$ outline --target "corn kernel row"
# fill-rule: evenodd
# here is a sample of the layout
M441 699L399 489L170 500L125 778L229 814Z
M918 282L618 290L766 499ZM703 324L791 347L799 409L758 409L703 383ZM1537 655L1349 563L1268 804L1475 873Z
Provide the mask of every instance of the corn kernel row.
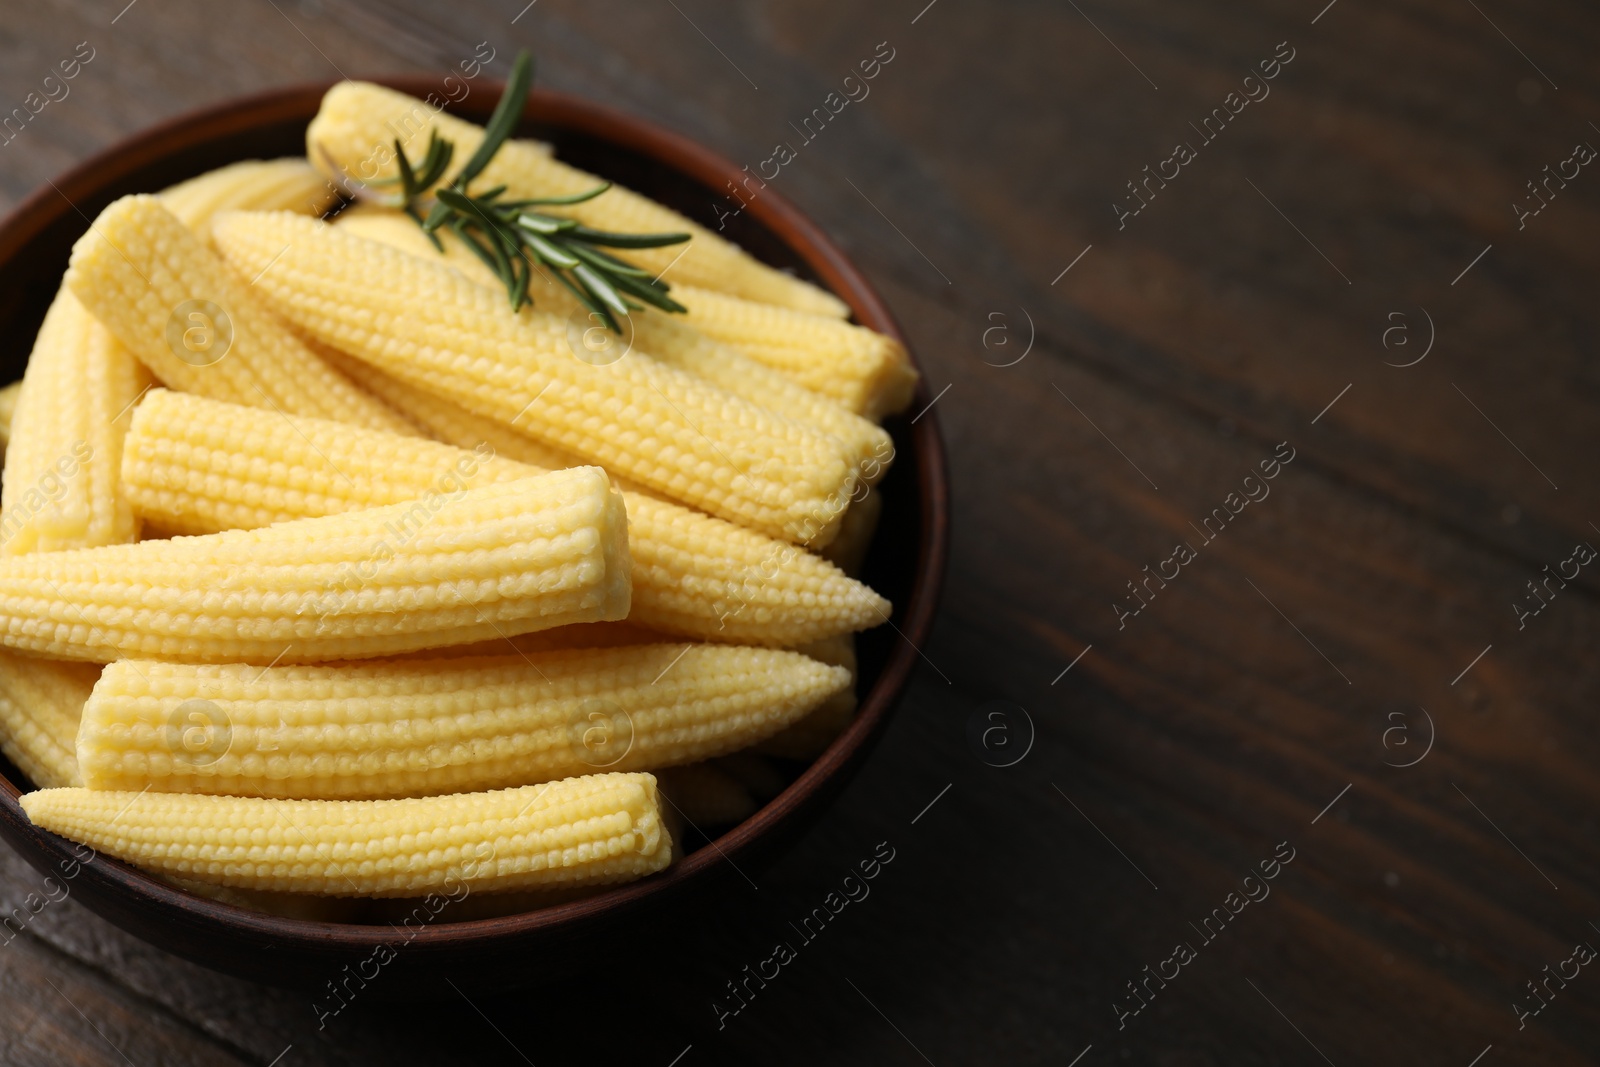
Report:
M76 749L84 784L91 789L185 792L310 799L370 799L479 791L579 776L594 770L649 770L709 758L747 747L798 721L847 685L850 673L792 652L710 645L650 644L483 657L401 660L334 666L195 665L126 660L108 665L84 708Z
M630 588L624 505L600 469L588 467L462 490L451 487L406 503L279 524L273 527L0 559L0 645L58 658L104 662L135 656L208 662L302 662L376 656L480 640L577 622L622 619L628 612Z
M0 504L0 556L134 541L138 531L136 516L118 486L122 441L130 408L150 382L148 373L108 331L87 312L72 293L63 289L53 301L37 336L23 381L8 442Z
M363 801L289 800L54 787L23 795L21 805L34 824L161 875L236 889L343 896L402 897L457 887L483 893L615 882L637 878L665 867L671 856L671 839L663 824L653 776L646 774L598 774L511 789L430 797Z

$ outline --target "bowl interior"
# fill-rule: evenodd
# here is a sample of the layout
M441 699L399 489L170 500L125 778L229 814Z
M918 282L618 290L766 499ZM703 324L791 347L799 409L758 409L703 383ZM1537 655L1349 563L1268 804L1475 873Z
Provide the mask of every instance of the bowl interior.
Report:
M943 455L934 418L929 414L913 425L905 416L888 422L898 459L879 489L884 498L883 519L861 576L895 603L893 621L858 637L860 711L850 729L810 767L793 766L794 779L785 792L740 826L718 835L715 849L694 829L685 834L689 855L665 873L577 902L517 916L435 925L419 931L409 956L419 964L475 962L474 977L494 977L497 960L513 960L537 937L546 948L680 893L690 884L713 886L735 857L742 867L771 856L816 817L867 753L909 677L931 620L944 560L946 527ZM119 196L157 190L232 161L304 154L304 131L326 84L276 91L175 120L113 147L30 197L0 228L0 381L21 377L39 323L58 286L73 244L100 210ZM91 907L143 937L203 964L285 984L314 984L338 961L393 939L393 927L311 922L265 915L193 896L103 856L83 868L74 891ZM716 230L723 183L741 174L739 168L674 135L606 109L559 94L535 92L518 134L547 140L569 162L643 193ZM780 196L766 191L729 223L722 233L767 263L825 285L850 303L857 321L899 338L898 328L875 293L835 246ZM0 758L0 831L42 872L66 870L71 848L28 824L15 799L30 786L15 768ZM498 95L491 85L450 110L481 123ZM421 79L395 79L387 84L421 97L435 87ZM267 960L250 958L250 946L270 948ZM928 403L923 387L911 411Z

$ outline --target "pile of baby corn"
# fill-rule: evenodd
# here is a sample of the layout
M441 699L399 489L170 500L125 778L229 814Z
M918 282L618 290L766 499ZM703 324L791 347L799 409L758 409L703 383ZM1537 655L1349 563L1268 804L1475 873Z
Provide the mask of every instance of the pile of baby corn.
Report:
M854 711L854 633L887 621L891 605L853 577L872 535L892 444L877 420L907 406L917 377L895 341L844 321L848 310L829 293L766 266L674 212L621 187L562 210L595 229L691 233L689 244L627 253L634 266L660 272L688 314L635 311L611 356L595 359L579 301L534 270L533 307L514 312L496 275L445 229L438 247L406 213L339 197L352 175L394 174L393 130L450 137L465 159L484 131L376 85L346 82L330 91L308 133L308 158L242 163L108 206L81 239L19 383L0 393L5 462L0 508L0 749L39 789L21 800L34 823L202 895L286 914L370 921L376 899L482 894L455 918L517 911L656 872L673 862L675 829L738 822L841 733ZM534 142L508 141L475 183L522 197L565 195L598 183Z

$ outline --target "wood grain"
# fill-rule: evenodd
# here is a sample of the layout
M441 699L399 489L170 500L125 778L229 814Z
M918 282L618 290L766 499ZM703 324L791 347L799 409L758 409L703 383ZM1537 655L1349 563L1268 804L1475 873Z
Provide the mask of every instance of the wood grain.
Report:
M635 1062L1072 1063L1230 1064L1455 1064L1591 1064L1600 1050L1600 976L1582 972L1520 1031L1511 1003L1535 1004L1523 984L1600 934L1596 760L1600 578L1586 571L1520 631L1510 604L1579 540L1600 541L1595 491L1600 177L1585 170L1520 230L1510 204L1580 139L1600 144L1591 46L1600 16L1581 3L1323 2L999 4L643 4L322 0L318 3L141 0L111 24L119 5L62 0L11 11L0 34L0 105L18 105L53 63L89 39L97 57L0 155L0 194L10 203L117 136L195 105L291 80L382 71L443 71L480 41L538 50L543 83L631 109L753 166L884 40L897 51L862 102L848 106L774 181L869 268L929 369L952 456L957 537L944 611L905 710L865 771L813 836L771 868L679 921L663 948L535 998L464 1001L444 985L424 1010L359 1003L321 1030L305 999L204 973L130 939L67 901L47 909L0 952L0 980L19 1006L0 1026L9 1060L121 1063L95 1026L137 1062L242 1062L321 1063ZM1111 203L1285 39L1297 56L1227 130L1120 231ZM896 861L723 1029L712 1004L883 840ZM1295 460L1123 630L1111 607L1283 440ZM984 764L968 739L971 716L996 699L1025 706L1038 735L1026 759L1006 769ZM1297 858L1210 944L1190 930L1283 840ZM1114 1005L1182 940L1198 955L1120 1031ZM10 857L0 868L0 905L20 905L35 877ZM1382 347L1392 312L1405 314L1411 348ZM1423 308L1438 331L1429 357L1408 369L1424 338Z

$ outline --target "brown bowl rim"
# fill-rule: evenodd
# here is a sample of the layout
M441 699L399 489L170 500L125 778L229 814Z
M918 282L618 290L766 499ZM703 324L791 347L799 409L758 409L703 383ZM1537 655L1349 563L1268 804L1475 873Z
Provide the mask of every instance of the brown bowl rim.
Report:
M898 628L901 637L847 730L787 788L748 819L659 874L579 900L514 915L421 926L407 942L419 948L431 944L460 948L473 943L548 930L627 911L649 898L670 893L728 867L806 803L834 775L846 769L878 737L905 689L933 622L948 554L948 481L945 452L935 412L927 409L909 426L921 496L920 537L911 593ZM186 112L144 129L100 151L26 197L0 224L0 262L7 261L63 214L57 199L79 212L75 203L182 148L253 126L313 116L316 102L336 80L279 87ZM293 919L249 910L187 893L112 857L95 858L99 881L167 912L248 935L328 949L364 950L395 941L394 926ZM534 89L522 119L565 128L620 145L715 190L744 173L735 163L682 135L615 108L562 92ZM769 186L745 208L810 267L826 287L848 304L858 322L906 343L906 338L887 305L841 248L793 204ZM17 785L0 773L0 820L23 857L43 871L72 859L69 843L32 825L19 806ZM369 79L420 98L436 87L430 78L402 76ZM924 374L912 405L920 410L930 402Z

